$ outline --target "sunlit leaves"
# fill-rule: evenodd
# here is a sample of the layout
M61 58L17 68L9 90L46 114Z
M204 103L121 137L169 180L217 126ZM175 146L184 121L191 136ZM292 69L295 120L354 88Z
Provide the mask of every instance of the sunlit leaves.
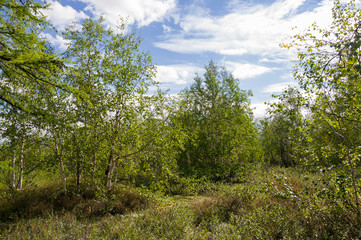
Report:
M49 25L45 18L40 14L40 10L46 8L46 5L32 1L14 1L2 0L0 11L0 41L1 45L0 50L0 76L1 80L0 85L0 105L2 109L10 107L36 115L40 115L44 116L51 115L45 103L42 98L42 95L54 95L58 89L70 90L71 89L68 85L64 84L57 78L58 74L63 68L63 63L53 52L46 40L39 36Z
M349 193L341 196L333 195L327 197L340 198L344 205L349 205L357 214L359 220L361 216L359 180L360 168L359 146L361 145L361 125L360 116L361 94L360 96L361 84L360 66L361 62L360 52L361 40L361 9L357 1L351 0L346 3L336 0L332 9L333 21L329 29L321 29L314 23L305 34L294 36L294 42L298 42L299 61L295 68L294 75L299 82L302 89L305 102L304 106L310 110L308 145L304 152L312 153L308 156L307 163L312 163L317 166L327 166L336 167L336 178L345 180L347 184L336 180L336 186L345 193L350 189ZM326 196L326 192L320 195Z
M232 175L230 169L241 164L257 160L257 155L255 151L257 146L256 139L257 134L252 122L252 118L251 111L249 106L251 93L249 91L241 90L238 85L238 80L233 77L224 67L218 65L211 61L205 68L205 72L204 76L196 76L193 83L190 88L183 91L183 97L181 103L181 110L178 119L188 133L188 141L184 150L181 155L180 164L184 169L193 168L197 174L208 172L213 179L230 177L228 174Z

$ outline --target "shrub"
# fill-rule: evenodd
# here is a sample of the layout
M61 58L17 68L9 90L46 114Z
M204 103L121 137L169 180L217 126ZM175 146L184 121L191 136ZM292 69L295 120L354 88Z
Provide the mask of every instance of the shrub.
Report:
M99 190L90 188L85 185L81 187L80 191L77 191L73 183L69 181L67 194L63 192L60 182L53 183L42 187L35 187L20 191L14 193L6 199L0 200L0 218L4 221L13 221L22 218L30 218L47 215L55 213L63 213L69 211L74 211L78 217L85 217L102 216L108 214L122 214L129 211L133 211L143 209L148 206L150 202L147 197L143 195L139 192L132 188L118 187L109 192L99 192Z
M150 202L148 198L140 193L134 190L130 189L117 188L107 193L105 197L100 199L91 199L82 203L77 205L74 210L75 214L79 217L98 217L103 216L107 214L123 214L128 212L140 210L144 209L148 206Z
M214 219L217 219L222 222L228 222L231 216L231 215L238 214L243 210L247 210L247 211L251 210L251 206L246 197L245 198L241 196L234 194L223 194L225 195L220 195L216 197L203 197L195 200L190 203L191 208L195 216L195 224L198 225L202 222L208 222Z

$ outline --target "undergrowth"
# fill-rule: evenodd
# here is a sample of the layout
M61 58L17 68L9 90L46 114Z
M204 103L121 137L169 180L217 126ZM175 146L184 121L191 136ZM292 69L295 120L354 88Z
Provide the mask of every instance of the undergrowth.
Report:
M71 211L77 218L89 217L100 217L109 214L123 214L127 212L144 209L148 206L151 200L141 192L133 188L119 185L110 191L106 191L91 187L85 184L81 185L79 189L76 189L74 181L68 181L66 193L63 191L61 182L57 182L38 187L31 187L24 190L14 192L1 200L0 201L0 219L4 222L12 222L21 219L26 219L57 214L64 214Z
M64 195L57 184L22 191L3 201L0 207L1 215L8 221L2 223L1 237L5 239L361 239L361 232L355 214L334 203L335 199L330 199L329 195L321 195L319 191L324 191L330 186L321 181L319 175L296 169L271 168L273 169L255 171L249 175L247 181L241 184L217 184L209 183L210 188L202 193L198 189L193 180L189 180L191 188L187 196L173 196L168 192L161 194L155 194L145 189L128 187L121 185L111 192L96 192L83 186L81 194L77 193ZM181 184L185 187L188 180L183 179ZM69 190L73 189L70 183ZM318 180L318 185L313 184Z

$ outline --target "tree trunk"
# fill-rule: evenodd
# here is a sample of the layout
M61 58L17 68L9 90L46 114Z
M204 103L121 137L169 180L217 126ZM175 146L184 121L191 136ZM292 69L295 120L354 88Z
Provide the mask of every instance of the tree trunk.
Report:
M112 149L110 153L108 166L107 173L107 180L106 187L109 192L111 189L112 183L112 179L114 168L114 150Z
M118 178L118 174L120 165L119 162L119 158L117 157L115 161L115 167L114 165L115 170L115 174L114 178L113 183L116 184Z
M16 152L15 147L13 151L11 166L12 166L11 176L10 183L10 187L11 189L15 189L16 186L15 185L16 173L15 172L16 156Z
M81 175L81 170L82 170L80 162L78 160L76 170L76 190L79 194L80 191L80 187Z
M25 142L26 141L22 140L21 151L19 167L19 174L18 178L17 189L20 189L21 191L23 184L23 178L24 162L24 150Z

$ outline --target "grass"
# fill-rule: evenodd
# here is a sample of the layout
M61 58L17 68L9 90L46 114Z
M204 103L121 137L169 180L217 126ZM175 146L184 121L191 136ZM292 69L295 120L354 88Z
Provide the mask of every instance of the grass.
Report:
M356 221L348 210L335 207L326 196L322 199L316 196L319 190L312 183L318 179L318 175L292 169L273 168L268 170L261 170L250 173L246 182L241 184L214 184L210 183L206 190L195 185L195 181L190 180L192 189L189 195L156 194L147 190L120 185L113 191L109 193L94 194L90 190L85 194L70 196L62 202L57 183L34 189L30 189L14 195L11 201L4 205L0 205L0 214L8 214L7 221L3 221L1 227L0 238L7 239L359 239L361 235L361 230L357 228ZM37 210L32 209L32 205L26 202L25 197L31 197L31 202L37 202ZM44 208L51 209L44 212L39 210ZM19 206L24 206L21 212Z

